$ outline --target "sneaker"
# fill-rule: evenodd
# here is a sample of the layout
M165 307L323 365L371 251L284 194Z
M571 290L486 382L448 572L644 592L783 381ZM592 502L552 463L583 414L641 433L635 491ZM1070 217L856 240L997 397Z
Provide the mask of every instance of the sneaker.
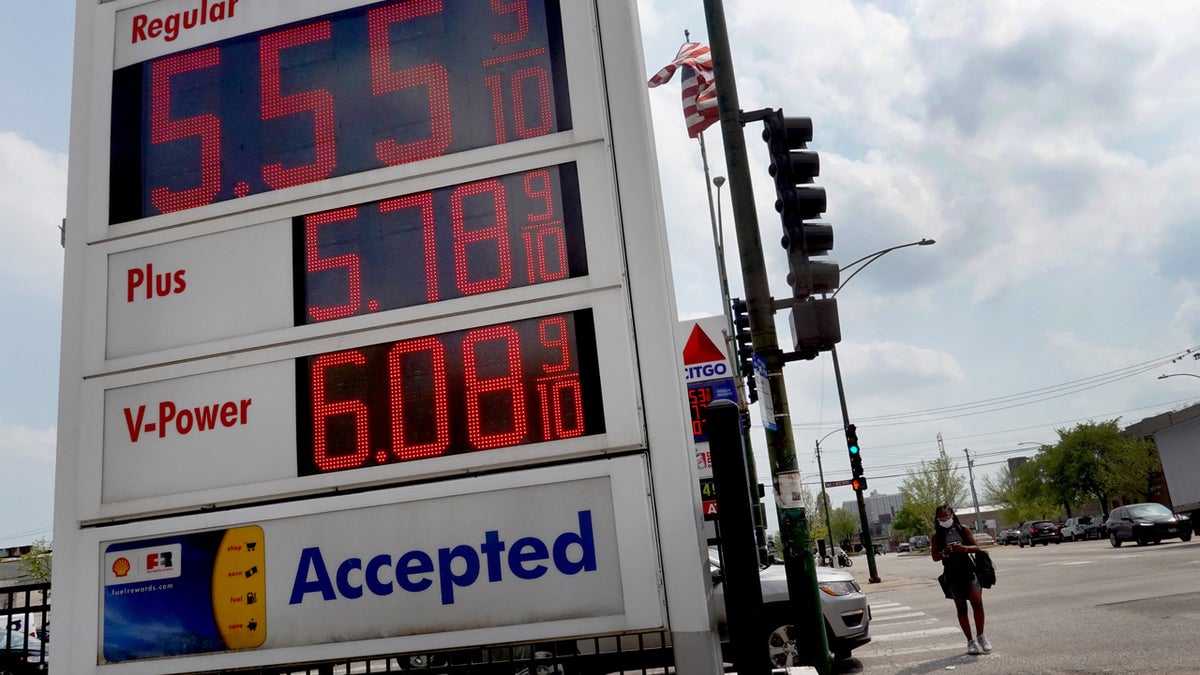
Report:
M969 640L967 646L967 653L970 655L977 655L981 654L981 651L975 640Z
M977 639L978 646L981 648L984 653L989 653L992 651L992 647L990 643L983 635L979 635Z

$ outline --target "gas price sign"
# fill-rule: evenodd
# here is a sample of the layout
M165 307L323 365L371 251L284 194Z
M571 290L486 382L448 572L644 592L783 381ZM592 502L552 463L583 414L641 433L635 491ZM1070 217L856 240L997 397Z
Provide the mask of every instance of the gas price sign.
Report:
M587 271L577 173L573 163L497 177L297 218L293 240L303 257L304 281L296 286L297 324L322 321L586 275Z
M571 129L558 0L392 0L271 28L125 66L114 72L112 94L109 221L115 224L327 179ZM131 43L175 39L205 20L194 9L161 17L138 14L131 18ZM219 2L223 22L237 18L237 0Z
M512 322L313 356L298 361L299 474L307 475L603 433L604 427L594 328L590 312L574 312Z

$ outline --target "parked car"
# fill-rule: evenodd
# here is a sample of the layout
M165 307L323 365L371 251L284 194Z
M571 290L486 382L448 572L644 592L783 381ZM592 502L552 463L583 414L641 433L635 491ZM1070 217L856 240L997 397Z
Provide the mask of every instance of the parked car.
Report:
M982 532L974 535L977 545L983 546L984 545L991 545L995 543L995 539L989 534L985 532Z
M911 550L911 544L906 541L904 542L900 542L897 546L897 553L908 552Z
M48 645L32 634L37 632L33 629L27 630L23 622L15 617L3 617L3 625L0 625L0 672L16 675L45 672L48 654Z
M925 535L918 535L910 537L909 542L912 550L919 550L930 549L931 545L929 537Z
M1017 544L1018 542L1019 528L1009 528L1000 531L996 538L997 543L1002 545Z
M1101 537L1100 530L1100 516L1078 516L1069 518L1065 521L1064 525L1060 531L1063 539L1068 541L1098 539Z
M1062 541L1062 537L1059 527L1049 520L1039 520L1023 522L1018 535L1018 545L1022 548L1026 545L1034 546L1039 543L1046 545L1052 542L1056 545Z
M1149 543L1159 543L1164 539L1178 538L1185 542L1190 541L1192 534L1192 525L1189 517L1173 513L1168 507L1155 503L1143 503L1119 507L1111 511L1107 523L1110 544L1114 547L1120 547L1124 541L1134 541L1139 545L1145 545Z
M866 597L851 573L826 567L816 567L817 581L829 648L837 659L849 659L852 650L870 642L869 627L871 617ZM783 564L775 564L759 571L764 605L764 637L774 667L803 665L799 660L796 631L792 624L786 574ZM726 622L723 579L717 550L714 546L710 551L710 566L714 580L714 597L719 627L723 632Z

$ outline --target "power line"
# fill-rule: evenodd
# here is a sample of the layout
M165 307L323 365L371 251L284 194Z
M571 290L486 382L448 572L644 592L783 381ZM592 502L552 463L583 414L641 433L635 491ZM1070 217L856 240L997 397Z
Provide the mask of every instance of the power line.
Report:
M1001 411L1063 397L1129 378L1164 366L1193 351L1194 348L1103 373L1058 384L972 402L870 417L860 417L856 422L866 423L872 427L881 427L930 422ZM794 423L792 428L805 430L825 428L824 422Z

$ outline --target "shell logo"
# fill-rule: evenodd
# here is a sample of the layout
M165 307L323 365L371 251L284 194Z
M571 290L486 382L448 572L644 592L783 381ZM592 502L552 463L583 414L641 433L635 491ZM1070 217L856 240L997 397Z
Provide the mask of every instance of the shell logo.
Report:
M127 576L131 569L131 565L128 559L124 557L120 557L113 562L112 569L113 572L116 577L121 578Z

